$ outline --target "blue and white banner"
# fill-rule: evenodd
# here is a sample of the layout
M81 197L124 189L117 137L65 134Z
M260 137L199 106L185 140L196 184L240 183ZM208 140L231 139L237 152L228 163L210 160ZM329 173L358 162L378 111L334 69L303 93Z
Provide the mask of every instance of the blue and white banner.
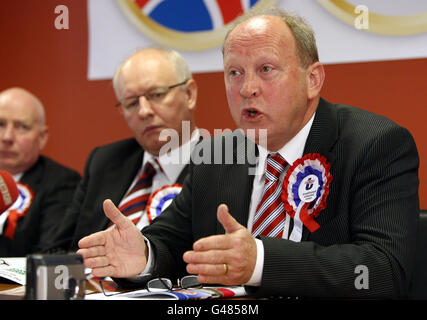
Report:
M137 49L151 45L159 45L175 49L180 52L189 63L192 72L211 72L223 70L221 48L223 38L230 24L241 14L257 6L276 6L301 15L311 24L316 34L320 58L324 64L417 58L427 57L427 0L365 0L361 1L353 0L88 0L89 32L89 53L88 76L89 80L110 79L119 64Z

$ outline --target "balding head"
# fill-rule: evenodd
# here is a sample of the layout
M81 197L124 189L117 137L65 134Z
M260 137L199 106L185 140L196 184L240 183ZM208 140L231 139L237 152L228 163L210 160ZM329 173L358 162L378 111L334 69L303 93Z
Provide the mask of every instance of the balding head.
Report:
M186 136L182 134L183 124L188 121L190 125L190 133L195 129L194 113L197 96L197 86L195 81L192 77L186 62L176 51L150 47L140 50L132 55L121 64L114 75L113 84L122 114L135 138L144 150L155 156L159 155L161 148L168 142L160 138L163 130L173 130L180 137L180 145L186 142Z
M279 8L269 8L265 9L261 8L260 10L251 10L234 21L232 26L227 33L223 45L223 54L224 52L224 47L227 42L229 35L233 33L236 28L245 25L255 24L262 21L262 16L277 17L281 19L286 24L294 38L296 46L296 53L299 59L301 66L305 68L314 63L319 61L318 51L314 32L312 28L303 17L295 14L289 13Z
M0 169L8 171L13 174L23 172L30 168L37 160L41 151L47 142L48 132L45 122L45 114L43 105L37 97L25 89L14 87L0 92Z
M46 123L46 119L44 107L40 100L33 94L27 90L19 87L13 87L0 92L0 104L5 103L11 104L16 103L25 104L29 108L34 108L35 115L37 116L37 122L43 127Z
M324 71L321 63L303 59L300 55L299 45L291 26L281 16L264 14L251 17L238 24L228 35L224 45L224 75L226 92L232 116L237 125L246 132L252 131L267 130L267 150L276 152L294 138L312 117L317 107L324 78ZM259 136L255 135L255 142L259 143Z
M167 50L162 48L156 47L146 47L148 48L141 49L137 51L126 59L123 63L119 65L113 77L113 86L117 99L119 100L124 97L120 97L118 90L119 78L124 69L131 67L135 62L143 61L145 60L154 58L156 60L160 59L161 56L164 60L164 62L169 64L169 72L174 73L177 82L181 82L187 79L191 79L192 75L189 68L187 63L183 57L175 50Z

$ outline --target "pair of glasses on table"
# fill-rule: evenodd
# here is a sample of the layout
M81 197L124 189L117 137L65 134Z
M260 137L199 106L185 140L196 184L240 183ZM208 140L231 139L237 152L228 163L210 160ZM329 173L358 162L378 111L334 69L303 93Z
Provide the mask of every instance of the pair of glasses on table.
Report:
M202 284L197 280L197 275L188 275L178 280L177 287L174 287L172 281L167 278L161 278L161 277L153 279L148 282L146 286L147 291L152 292L156 292L175 291L185 289L193 289L202 288ZM125 293L126 292L109 292L104 289L103 280L98 280L102 291L105 296L112 296Z

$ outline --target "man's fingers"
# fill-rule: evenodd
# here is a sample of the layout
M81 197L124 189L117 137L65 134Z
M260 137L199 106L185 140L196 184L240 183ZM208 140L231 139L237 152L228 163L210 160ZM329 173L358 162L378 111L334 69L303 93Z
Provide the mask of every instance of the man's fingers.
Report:
M119 229L125 229L133 225L132 221L130 221L127 217L123 215L110 199L106 199L103 203L103 207L105 215L110 219L112 223L116 225Z
M107 266L103 267L93 268L91 273L96 277L105 277L109 276L114 277L115 275L115 268L112 266Z
M217 250L226 250L231 248L232 246L232 239L227 235L214 235L208 237L197 240L193 245L194 250L198 251Z
M90 268L95 269L101 267L105 267L110 265L109 259L105 256L101 257L99 257L89 258L85 259L84 262L86 268Z
M227 285L232 285L246 283L252 275L257 253L255 240L248 230L234 219L230 214L227 205L221 204L217 210L217 217L227 233L222 235L215 235L200 239L193 244L193 251L189 251L184 254L183 258L187 265L187 271L191 274L197 274L200 282L205 283L219 283Z
M224 276L219 276L203 275L199 274L197 277L197 278L200 283L209 284L214 284L233 285L241 285L241 283L237 281L237 282L232 280L230 277Z
M231 215L228 208L226 204L222 204L218 206L217 211L217 218L218 220L222 225L227 233L232 233L244 227L238 223Z
M108 199L103 202L103 208L106 216L115 224L117 228L123 230L129 227L129 226L133 226L133 223L126 217L122 214L110 199ZM78 243L79 248L88 248L96 246L103 246L106 241L105 237L107 232L112 231L109 229L102 231L90 235L81 239Z
M92 246L94 247L89 247L85 249L80 249L75 253L77 253L83 256L84 259L88 258L100 256L105 256L106 252L105 247L101 246Z
M243 228L245 228L237 222L230 214L227 205L222 204L218 206L217 212L217 216L218 220L223 226L226 232L226 235L215 235L200 239L194 243L193 248L198 251L202 251L216 249L221 249L225 250L230 248L234 245L231 243L232 239L228 235Z
M231 272L233 272L232 271L229 265L225 266L224 262L219 264L188 264L186 268L188 273L191 274L195 274L205 276L223 276Z
M230 256L229 252L224 250L210 250L208 251L188 251L184 253L183 258L185 262L191 264L191 263L198 264L221 264L225 261L229 261L234 259Z
M95 233L85 237L79 240L78 245L81 249L93 247L98 246L103 246L105 243L105 231L101 231L96 233Z

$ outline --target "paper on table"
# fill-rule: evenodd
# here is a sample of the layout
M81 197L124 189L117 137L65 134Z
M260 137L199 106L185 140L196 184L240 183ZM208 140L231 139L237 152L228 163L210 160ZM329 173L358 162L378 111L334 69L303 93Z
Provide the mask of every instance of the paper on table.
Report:
M194 300L207 299L226 298L246 296L247 294L243 286L226 286L222 287L214 286L208 286L203 288L193 289L180 289L171 291L151 292L147 291L146 289L116 294L109 292L112 295L106 296L102 293L86 295L85 299L90 300L138 300L142 299L159 300Z
M102 293L86 295L85 298L87 300L139 300L143 299L154 300L194 300L207 299L213 296L209 293L195 289L181 289L172 291L168 291L150 292L145 289L141 289L143 290L139 290L112 295L110 296L106 296Z
M21 285L26 285L26 257L19 258L0 258L0 277L8 279Z
M247 296L247 293L244 286L204 286L203 289L206 290L212 290L217 291L221 298L227 298L238 297Z

